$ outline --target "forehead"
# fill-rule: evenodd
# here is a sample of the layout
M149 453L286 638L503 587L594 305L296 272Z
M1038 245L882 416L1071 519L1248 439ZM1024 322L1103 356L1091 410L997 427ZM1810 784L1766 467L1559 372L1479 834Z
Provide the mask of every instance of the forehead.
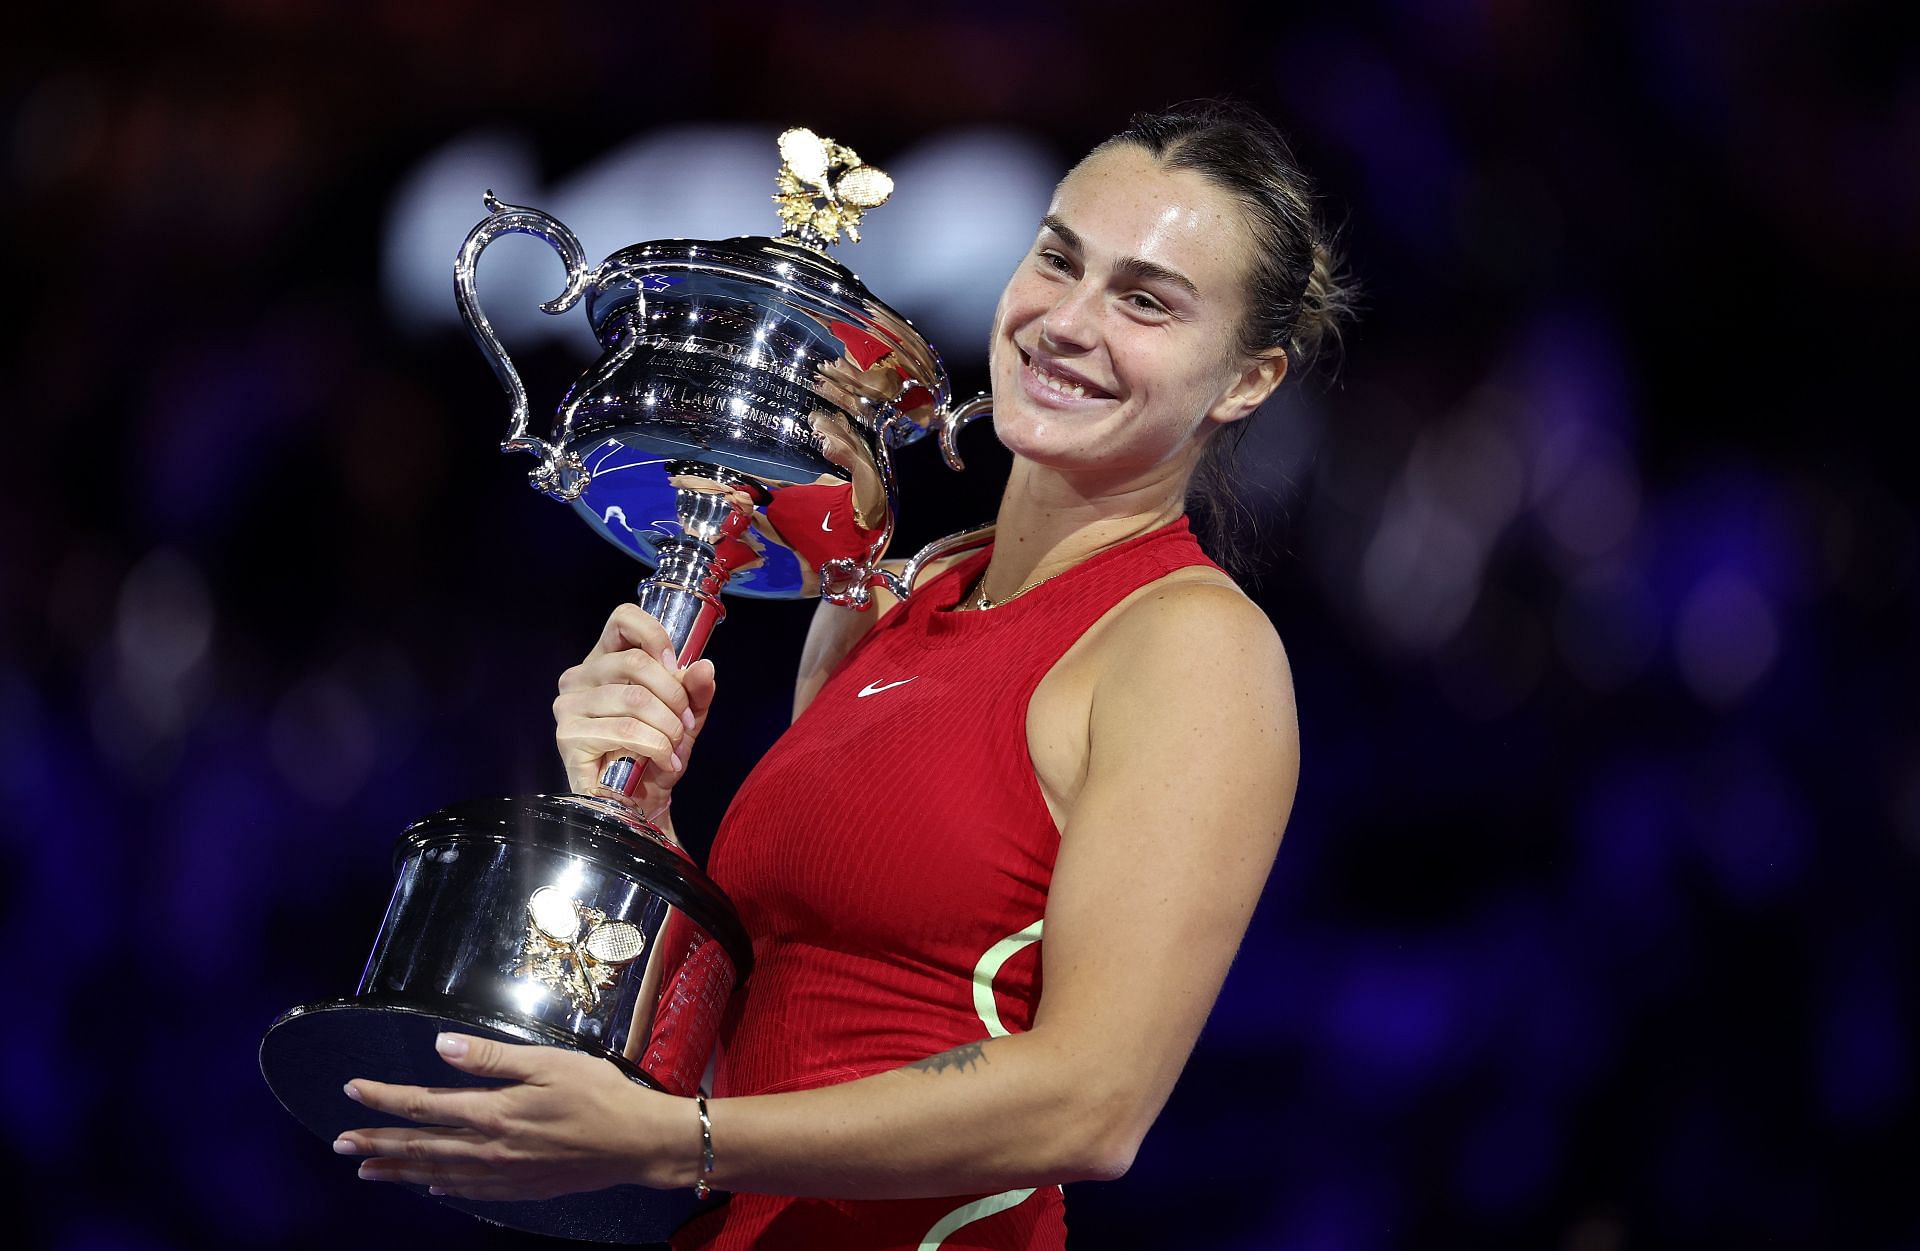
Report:
M1252 237L1237 199L1195 171L1168 167L1141 147L1122 145L1093 154L1073 170L1057 188L1049 211L1078 235L1088 254L1084 259L1094 265L1132 259L1148 261L1181 272L1193 282L1204 300L1239 301L1251 256Z

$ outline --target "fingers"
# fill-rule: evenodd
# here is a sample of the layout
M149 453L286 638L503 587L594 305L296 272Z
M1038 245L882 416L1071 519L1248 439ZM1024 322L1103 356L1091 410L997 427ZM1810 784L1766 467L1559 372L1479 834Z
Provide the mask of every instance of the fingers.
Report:
M685 759L676 743L652 728L629 718L614 718L583 726L563 727L555 737L570 776L583 771L598 776L602 766L613 758L629 757L645 761L664 779L676 779L685 767Z
M595 655L637 649L651 656L657 656L672 646L666 630L657 620L633 603L618 606L609 618L588 659Z
M670 750L689 734L696 720L690 709L679 711L643 687L618 685L603 687L559 697L554 704L556 736L561 742L569 738L590 737L620 741L658 739Z
M421 1162L381 1158L365 1160L359 1167L358 1176L363 1180L425 1186L430 1194L477 1200L534 1200L551 1198L569 1191L564 1179L524 1179L504 1177L497 1172L481 1166L435 1162Z
M507 1081L507 1085L453 1090L394 1085L357 1078L348 1084L349 1093L369 1108L429 1124L352 1129L339 1134L333 1150L343 1156L361 1157L360 1178L423 1186L441 1194L476 1199L540 1199L580 1190L593 1190L625 1179L630 1158L607 1148L611 1126L620 1125L635 1089L611 1064L564 1048L514 1044L448 1032L435 1042L442 1060L463 1072Z
M626 756L642 761L646 769L639 784L661 801L683 773L715 693L713 663L701 660L681 669L662 625L634 604L616 609L588 657L562 674L553 706L556 744L573 790L590 794L610 760Z
M559 681L556 709L561 707L561 700L611 687L632 687L644 690L668 706L677 718L689 709L691 697L686 685L687 676L692 670L683 671L665 662L666 652L654 657L636 650L595 656L565 671Z
M682 687L688 697L688 707L694 718L695 723L691 732L697 734L712 703L716 688L715 668L712 661L703 658L687 668L680 675Z
M364 1078L356 1078L347 1083L345 1091L350 1098L374 1110L388 1113L424 1125L462 1129L480 1128L490 1123L487 1101L495 1092L485 1088L432 1088L384 1083Z
M477 1159L444 1159L429 1155L381 1155L361 1161L356 1173L363 1180L427 1186L433 1194L470 1198L533 1197L523 1194L500 1193L511 1190L524 1190L525 1184L502 1178L494 1166ZM438 1151L438 1144L427 1150Z
M554 1048L535 1044L509 1044L497 1040L454 1033L441 1033L436 1040L436 1049L444 1061L454 1068L475 1075L507 1079L532 1085L542 1085L558 1053Z
M492 1167L492 1140L468 1129L433 1127L429 1128L380 1128L345 1131L336 1138L332 1148L339 1155L373 1157L382 1162L404 1162Z
M604 757L624 755L647 759L668 777L679 773L685 764L689 739L700 722L690 695L676 676L633 652L599 658L600 662L574 670L587 685L565 690L554 700L555 738L570 773L590 771ZM709 684L699 692L710 701L711 666L703 670Z

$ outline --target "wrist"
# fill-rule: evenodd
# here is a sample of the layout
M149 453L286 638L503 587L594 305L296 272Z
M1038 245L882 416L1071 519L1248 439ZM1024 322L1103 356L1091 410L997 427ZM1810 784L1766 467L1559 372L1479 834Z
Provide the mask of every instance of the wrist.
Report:
M695 1099L673 1095L637 1086L638 1104L622 1118L628 1130L624 1156L627 1162L621 1180L659 1190L693 1190L702 1176L702 1138Z

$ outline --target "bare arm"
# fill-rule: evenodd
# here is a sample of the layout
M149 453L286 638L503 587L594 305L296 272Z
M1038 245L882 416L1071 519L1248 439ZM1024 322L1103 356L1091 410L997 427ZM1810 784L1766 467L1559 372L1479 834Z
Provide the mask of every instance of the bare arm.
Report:
M811 620L797 676L792 716L796 720L819 692L838 665L898 600L883 590L875 587L873 604L863 611L836 606L823 600L817 607Z
M881 586L874 586L871 606L863 611L838 607L822 600L811 620L797 679L792 716L796 720L823 686L840 663L885 614L901 601ZM952 564L971 553L962 552L932 562L919 572L917 581L923 586ZM906 562L901 560L883 561L883 567L897 574L904 571Z

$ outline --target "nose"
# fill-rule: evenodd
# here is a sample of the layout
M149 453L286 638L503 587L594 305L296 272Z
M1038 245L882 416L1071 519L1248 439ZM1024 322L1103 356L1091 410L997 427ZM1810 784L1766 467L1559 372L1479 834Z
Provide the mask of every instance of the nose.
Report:
M1095 311L1093 304L1098 295L1088 282L1083 281L1074 284L1066 290L1042 318L1039 325L1041 345L1051 352L1062 355L1085 351L1092 347L1095 336Z

